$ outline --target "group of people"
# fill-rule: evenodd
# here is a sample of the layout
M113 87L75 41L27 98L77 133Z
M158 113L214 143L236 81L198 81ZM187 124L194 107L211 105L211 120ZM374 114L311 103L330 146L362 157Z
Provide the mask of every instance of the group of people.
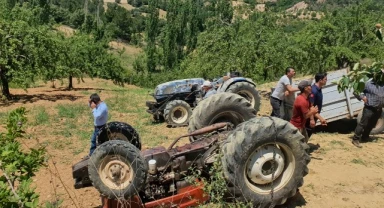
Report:
M270 98L270 102L272 107L272 111L271 116L278 117L288 121L300 130L307 143L311 136L316 125L318 119L322 125L326 126L327 122L320 114L322 109L323 101L323 96L322 89L327 83L327 73L317 73L315 76L315 82L313 85L309 80L304 80L299 83L297 88L292 86L292 79L295 74L295 69L292 67L287 67L285 71L285 75L280 78ZM369 134L375 126L382 113L382 109L384 106L384 84L376 83L372 79L367 81L362 95L355 95L358 100L364 101L364 105L362 117L355 130L352 143L356 147L360 148L363 146L360 143L361 140L365 141L369 140ZM295 93L300 90L300 93L295 97Z
M327 125L327 121L321 117L320 113L322 108L323 100L322 88L327 84L327 73L318 73L315 77L315 83L312 85L310 81L304 80L299 83L297 87L292 87L292 79L295 74L295 70L292 66L285 69L285 75L280 78L270 98L270 102L272 107L272 111L271 116L278 117L288 121L296 127L298 128L305 138L306 142L308 142L318 119L322 125ZM295 99L295 92L300 91L300 92Z

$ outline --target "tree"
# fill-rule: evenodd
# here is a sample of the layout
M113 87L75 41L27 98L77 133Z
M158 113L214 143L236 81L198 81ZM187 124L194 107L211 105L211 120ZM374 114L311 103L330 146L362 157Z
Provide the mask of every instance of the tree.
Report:
M11 98L9 87L9 82L14 82L26 88L33 82L34 78L38 72L40 64L46 64L46 62L36 60L35 58L40 56L45 56L46 51L40 51L44 54L37 54L38 49L35 47L38 45L44 45L48 32L47 28L43 27L30 27L26 22L20 21L15 21L9 22L4 20L0 20L0 45L3 47L0 47L0 77L2 85L2 95L9 99Z
M158 34L159 10L157 9L158 5L157 0L149 0L149 16L147 20L146 34L147 40L147 46L145 50L147 58L147 67L150 72L155 72L157 63L156 58L156 38Z
M65 38L62 42L61 50L59 52L61 55L56 67L60 69L55 76L61 79L68 76L68 89L73 89L73 78L77 78L79 82L84 76L104 78L105 79L112 79L116 84L124 84L124 70L121 66L119 61L113 55L108 53L105 47L102 43L96 43L94 39L88 35L79 33L71 37Z

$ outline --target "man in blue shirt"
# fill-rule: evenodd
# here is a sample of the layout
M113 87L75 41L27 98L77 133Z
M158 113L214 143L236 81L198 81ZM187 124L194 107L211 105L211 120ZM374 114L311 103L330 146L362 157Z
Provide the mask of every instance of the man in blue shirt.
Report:
M376 83L371 79L365 83L365 88L362 95L355 95L358 100L364 101L364 106L362 114L362 117L360 121L356 126L355 133L353 137L352 144L359 148L363 148L360 143L360 140L365 140L365 141L369 140L369 136L371 132L371 130L375 127L378 120L382 114L382 109L384 106L384 83ZM384 70L383 71L384 74Z
M308 137L309 138L312 134L317 120L319 119L322 125L327 125L327 121L323 118L321 117L320 113L322 108L323 102L323 97L322 88L326 85L327 81L327 74L325 73L317 73L315 76L315 82L312 86L312 93L309 97L310 102L312 106L317 106L318 108L318 113L308 119L306 126Z
M89 106L92 110L92 113L94 117L94 131L91 138L91 144L89 156L91 156L94 151L96 148L96 139L97 135L101 128L105 126L107 122L108 118L108 109L106 104L100 99L99 95L95 93L90 96L89 102Z

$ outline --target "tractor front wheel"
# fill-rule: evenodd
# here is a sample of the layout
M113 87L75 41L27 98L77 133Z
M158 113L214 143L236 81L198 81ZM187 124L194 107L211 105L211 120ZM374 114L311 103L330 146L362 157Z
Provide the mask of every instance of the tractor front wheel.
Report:
M188 125L188 122L192 114L192 110L190 106L187 102L180 100L173 100L167 104L164 110L164 117L168 125L168 126L175 127L185 126Z
M106 124L103 128L101 128L97 136L98 146L102 144L107 141L114 140L120 140L129 142L134 145L134 146L140 150L141 148L141 143L139 135L135 129L130 125L126 123L122 122L111 122Z

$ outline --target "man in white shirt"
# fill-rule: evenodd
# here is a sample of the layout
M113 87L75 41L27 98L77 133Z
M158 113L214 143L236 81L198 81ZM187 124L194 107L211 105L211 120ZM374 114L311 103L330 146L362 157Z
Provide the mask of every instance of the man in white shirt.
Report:
M217 93L217 92L213 87L212 83L209 81L204 81L203 85L201 87L202 91L206 93L205 94L203 98L204 99L205 99L212 95Z
M282 118L280 111L281 111L282 102L285 100L290 100L288 101L294 100L294 92L300 90L296 87L292 87L292 78L295 74L295 71L293 67L287 67L285 71L285 75L281 77L277 84L275 89L271 95L270 100L271 105L272 107L272 111L271 116ZM284 119L289 120L291 119L290 116L285 116ZM286 112L291 109L291 108L286 111L283 112ZM292 113L289 114L292 115ZM286 106L285 104L284 107Z

